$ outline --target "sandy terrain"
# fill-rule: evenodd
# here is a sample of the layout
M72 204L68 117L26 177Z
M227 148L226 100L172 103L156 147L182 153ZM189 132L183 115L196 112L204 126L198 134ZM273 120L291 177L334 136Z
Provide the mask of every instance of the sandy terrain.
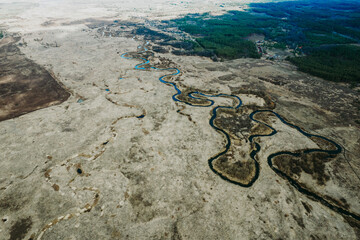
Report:
M0 122L0 239L294 239L359 239L360 204L359 200L360 150L359 112L360 102L358 93L341 84L330 83L299 72L288 63L265 60L243 59L215 63L207 58L192 56L176 56L170 53L153 53L152 49L158 46L158 41L149 40L143 35L134 35L133 30L151 20L171 19L181 14L210 11L217 15L226 10L246 8L247 0L235 5L230 1L149 1L81 1L29 1L19 3L0 3L0 28L6 32L0 47L18 37L14 44L22 58L17 60L5 51L0 59L31 62L38 71L44 71L57 83L56 87L70 95L59 102L47 91L40 109ZM14 81L9 72L1 70L0 85ZM160 76L175 74L176 70L160 70L165 68L177 68L180 74L162 78L166 83L159 81ZM146 58L150 63L134 67L144 61L138 58ZM287 152L271 158L272 153ZM182 92L174 97L177 91L174 86ZM0 116L5 112L0 107Z

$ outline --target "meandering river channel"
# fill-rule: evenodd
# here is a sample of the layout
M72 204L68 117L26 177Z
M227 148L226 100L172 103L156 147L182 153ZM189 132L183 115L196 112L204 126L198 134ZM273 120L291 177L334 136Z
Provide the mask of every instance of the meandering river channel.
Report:
M255 183L259 176L260 172L260 166L258 161L256 158L261 149L261 145L256 141L261 138L273 136L273 135L277 134L277 130L268 124L255 118L257 114L265 113L274 115L277 118L284 124L295 129L305 137L310 138L316 137L324 141L328 144L334 147L331 149L324 149L316 148L303 150L299 152L282 151L271 154L267 157L267 162L270 168L278 175L285 179L300 192L306 195L312 199L318 201L324 205L337 212L344 215L350 216L360 221L360 216L340 206L309 190L283 171L273 165L273 158L283 155L287 155L295 157L299 157L301 154L320 153L328 154L331 158L342 152L341 146L332 140L322 136L311 134L303 130L299 127L287 121L279 114L271 110L257 110L252 112L249 116L251 120L271 130L271 133L262 135L261 134L251 135L248 139L253 146L253 150L250 152L250 156L255 165L255 173L251 180L246 184L241 183L230 179L226 176L214 168L213 162L220 157L228 152L231 146L231 139L229 134L223 129L215 125L214 122L218 115L218 110L223 109L239 109L242 105L242 101L238 96L224 93L213 95L204 93L197 91L191 92L186 95L191 99L206 101L208 104L195 104L189 101L179 99L179 96L183 93L175 83L164 80L168 77L179 75L182 72L177 68L157 68L149 65L151 61L142 57L141 54L149 51L146 46L139 46L139 49L144 49L135 53L139 55L139 57L128 57L129 53L122 54L121 57L127 59L138 59L144 61L134 67L137 70L143 70L152 69L162 71L173 72L160 77L159 81L165 84L173 87L176 93L171 97L174 101L183 103L195 107L210 107L214 106L211 111L212 114L209 123L211 127L225 136L226 142L224 149L208 160L209 167L212 171L223 179L231 183L244 187L250 187ZM233 99L233 103L231 106L227 105L216 105L216 99L221 97Z

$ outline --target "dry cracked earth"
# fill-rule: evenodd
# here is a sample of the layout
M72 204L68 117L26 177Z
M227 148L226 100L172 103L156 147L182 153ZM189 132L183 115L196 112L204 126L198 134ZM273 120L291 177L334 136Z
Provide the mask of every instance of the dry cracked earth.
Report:
M0 239L294 239L360 239L360 233L360 130L360 101L358 92L343 84L328 82L299 72L290 63L256 59L239 59L217 63L206 57L173 55L174 46L164 44L164 36L179 37L156 27L161 20L195 11L202 3L193 0L185 3L159 0L149 6L145 4L106 1L100 5L95 2L79 3L48 1L0 4L0 26L5 34L0 43ZM219 8L220 1L209 1L202 10L219 14L223 11L246 6L227 3L224 8ZM152 30L139 32L143 28Z

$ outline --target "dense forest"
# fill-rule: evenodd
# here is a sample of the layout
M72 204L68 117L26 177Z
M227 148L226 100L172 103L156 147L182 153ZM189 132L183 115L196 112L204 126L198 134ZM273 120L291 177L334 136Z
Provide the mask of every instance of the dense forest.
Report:
M273 23L267 22L265 18L260 18L247 13L233 11L221 16L213 17L208 14L195 14L186 16L183 18L175 20L180 29L192 35L196 38L196 43L193 48L197 51L201 51L204 49L212 51L219 57L227 59L231 59L244 57L257 58L261 56L258 52L254 43L246 40L247 36L253 33L262 33L263 31L254 25L254 21L256 21L264 27L268 27Z
M274 25L272 29L267 29L267 37L278 42L284 42L292 47L299 45L306 47L314 47L326 44L341 44L358 43L360 39L360 2L354 1L326 1L321 0L317 1L301 1L291 2L269 3L257 3L251 4L250 12L258 16L268 17L279 21L277 25Z
M328 80L356 83L360 83L360 73L356 68L359 64L359 48L355 45L360 43L360 2L348 0L340 1L336 0L332 1L318 0L320 1L298 1L271 3L252 3L248 12L232 11L220 16L213 16L209 14L191 14L179 19L174 20L179 29L190 34L196 40L191 44L193 52L210 52L223 59L232 59L244 57L257 58L262 57L255 44L246 38L252 34L262 34L269 43L267 47L292 50L301 55L288 58L287 59L297 66L300 70Z
M353 84L359 83L360 79L360 47L348 45L341 45L337 46L327 47L315 50L310 54L306 56L302 57L295 57L289 58L289 61L296 65L300 71L306 72L313 75L332 81L341 82L347 82Z

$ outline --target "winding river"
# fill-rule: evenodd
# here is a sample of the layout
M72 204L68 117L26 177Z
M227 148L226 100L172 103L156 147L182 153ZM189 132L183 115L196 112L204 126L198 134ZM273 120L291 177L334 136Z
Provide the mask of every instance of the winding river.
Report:
M298 157L302 154L306 154L318 152L328 154L331 158L342 152L342 147L335 142L325 137L308 133L303 130L299 127L287 121L279 114L271 110L257 110L252 112L249 117L252 121L264 126L272 131L271 133L264 135L250 135L249 140L255 149L250 152L250 158L254 161L255 167L255 173L252 179L246 185L230 179L214 168L213 161L225 154L229 151L231 144L231 139L229 134L224 130L214 125L214 122L218 115L218 109L239 109L242 105L242 101L238 96L229 94L222 94L212 95L196 91L188 93L187 97L192 99L205 101L209 104L195 104L178 98L182 93L182 92L175 83L164 80L167 77L179 75L182 72L176 68L158 68L151 66L147 67L146 65L150 64L150 60L142 57L126 57L130 53L125 53L120 56L125 59L138 59L144 61L134 67L137 70L143 70L152 69L162 71L169 71L173 73L164 75L159 78L159 81L165 84L173 87L176 93L171 97L174 101L183 103L195 107L210 107L216 104L212 98L218 98L220 97L231 98L237 103L232 106L222 105L215 106L211 111L212 115L209 121L211 127L225 136L226 140L226 144L223 150L208 160L208 165L213 172L223 179L231 183L244 187L250 187L255 183L259 176L260 171L260 167L259 163L256 159L257 153L261 150L261 146L256 140L260 138L274 136L278 131L268 124L254 118L256 114L267 113L274 115L277 118L284 124L295 129L304 136L309 138L314 137L320 138L329 144L335 147L334 149L308 149L297 152L282 151L271 154L267 157L267 162L269 166L276 174L285 179L300 192L306 195L310 198L318 201L334 211L344 215L350 216L360 221L360 216L323 198L322 196L308 190L284 172L277 168L273 164L273 159L278 156L283 155L288 155ZM140 54L148 52L147 46L138 46L139 49L143 48L143 50L135 53L140 55ZM201 98L196 96L201 96Z

